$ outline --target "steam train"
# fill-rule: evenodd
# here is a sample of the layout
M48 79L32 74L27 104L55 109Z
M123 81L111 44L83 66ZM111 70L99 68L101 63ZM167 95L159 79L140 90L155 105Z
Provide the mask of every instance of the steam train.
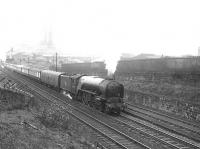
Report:
M5 63L5 67L10 70L37 80L40 82L45 84L53 88L59 90L57 91L62 92L70 94L73 100L76 100L81 102L91 107L93 107L103 112L108 113L115 113L120 114L121 111L125 109L126 106L123 99L124 93L124 86L116 81L114 80L106 79L96 76L89 76L80 74L70 75L65 74L67 73L58 72L47 70L42 70L29 68L24 66Z

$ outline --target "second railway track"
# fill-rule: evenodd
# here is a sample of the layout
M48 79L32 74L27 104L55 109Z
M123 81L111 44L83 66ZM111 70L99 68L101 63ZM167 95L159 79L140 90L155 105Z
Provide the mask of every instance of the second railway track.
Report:
M160 112L158 113L157 111L149 109L134 105L134 107L132 104L128 104L128 108L127 111L129 114L144 118L146 121L147 119L157 125L161 125L162 127L166 129L170 129L179 134L195 141L200 142L200 126L195 123L190 122L179 118L176 118L172 116Z

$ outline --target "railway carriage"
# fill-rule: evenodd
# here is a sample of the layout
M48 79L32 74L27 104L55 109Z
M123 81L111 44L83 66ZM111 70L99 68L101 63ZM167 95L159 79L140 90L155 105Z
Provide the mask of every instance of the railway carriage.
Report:
M22 65L12 65L13 67L13 71L20 73L21 73L22 69Z
M29 76L35 79L39 80L41 75L41 70L37 69L29 69Z
M42 82L54 88L59 89L60 85L60 78L61 74L64 74L61 72L57 72L48 70L44 70L42 71L41 72L41 77L40 75L41 82Z
M17 68L14 68L17 66L13 65L12 65L5 63L4 66L9 70L13 71Z
M25 75L29 75L29 68L27 67L21 67L21 73L23 73Z

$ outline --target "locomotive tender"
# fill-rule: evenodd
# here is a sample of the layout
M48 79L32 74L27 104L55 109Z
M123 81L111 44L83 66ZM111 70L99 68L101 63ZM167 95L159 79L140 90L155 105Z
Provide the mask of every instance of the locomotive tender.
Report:
M20 65L17 65L5 63L5 67L8 69L38 80L42 83L43 83L51 87L56 89L60 92L62 92L69 93L72 97L73 100L77 100L91 107L93 107L103 112L108 113L113 112L119 114L126 107L123 99L124 93L124 86L118 82L114 80L110 80L98 77L99 76L90 76L78 74L72 75L67 75L66 73L58 72L47 70L43 70L35 69L24 67Z

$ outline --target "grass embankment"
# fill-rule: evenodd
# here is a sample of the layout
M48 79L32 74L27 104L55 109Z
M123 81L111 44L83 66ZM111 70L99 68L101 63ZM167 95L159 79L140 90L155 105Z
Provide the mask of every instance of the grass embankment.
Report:
M37 99L33 96L29 96L19 93L4 89L0 89L0 148L5 149L39 149L47 148L50 149L64 149L94 148L95 139L92 135L91 130L83 125L78 121L74 119L54 105L44 106L41 101Z
M140 75L142 76L133 76L129 78L120 78L119 81L120 81L124 84L125 88L125 95L128 100L128 102L145 106L155 109L164 111L185 118L198 122L200 122L200 90L199 85L188 83L183 80L178 80L170 76L166 76L162 78L156 78L156 77L149 79L149 77L144 76ZM140 91L147 94L141 95L143 94L137 93L137 91ZM152 94L153 95L148 95L148 93Z

